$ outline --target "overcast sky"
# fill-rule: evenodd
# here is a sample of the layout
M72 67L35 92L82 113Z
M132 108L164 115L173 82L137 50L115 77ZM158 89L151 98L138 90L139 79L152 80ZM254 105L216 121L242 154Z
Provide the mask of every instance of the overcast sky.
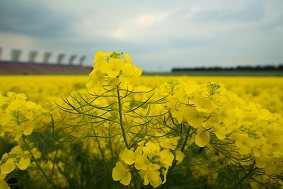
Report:
M87 57L84 64L93 65L93 57L97 50L108 51L123 51L130 54L135 63L146 71L170 71L172 67L200 67L223 66L227 67L239 65L262 65L283 63L283 0L277 0L165 0L145 0L141 1L127 0L50 0L46 1L32 0L0 0L0 46L2 50L1 59L10 59L10 49L23 49L22 60L26 60L31 49L39 52L36 61L42 61L43 54L47 51L53 52L51 61L55 61L58 53L66 53L65 63L70 55L75 54L79 57L83 55Z

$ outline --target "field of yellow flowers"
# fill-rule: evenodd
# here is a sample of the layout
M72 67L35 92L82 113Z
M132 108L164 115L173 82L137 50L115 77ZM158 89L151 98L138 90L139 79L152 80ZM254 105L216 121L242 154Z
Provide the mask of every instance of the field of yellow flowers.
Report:
M170 76L142 76L142 69L133 64L128 54L116 52L104 53L100 51L95 55L93 71L87 76L0 76L0 188L75 188L174 188L282 188L283 180L283 103L283 77L222 77Z

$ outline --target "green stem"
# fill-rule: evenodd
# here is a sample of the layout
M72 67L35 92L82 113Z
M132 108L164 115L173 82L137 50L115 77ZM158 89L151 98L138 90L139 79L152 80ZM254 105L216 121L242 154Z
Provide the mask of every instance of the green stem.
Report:
M53 162L50 178L51 176L50 180L52 180L52 178L54 171L55 164L57 156L58 150L56 150L55 153Z
M100 151L103 161L105 162L105 159L104 152L101 146L98 138L96 136L95 138L97 141L98 147Z
M52 186L53 189L54 187L54 189L58 187L52 182L52 179L51 181L45 173L40 166L38 162L32 153L31 150L28 145L25 139L25 137L22 137L25 144L32 157L35 162L37 166L37 167L42 174Z
M121 130L122 130L122 134L125 144L128 150L129 148L130 150L129 146L128 142L127 142L125 130L123 124L122 108L120 94L119 90L119 86L117 86L117 90L118 106L119 118Z
M191 131L191 126L189 126L188 131L187 131L185 139L183 144L181 148L182 153L183 152L185 147L187 143L187 141L189 137L190 129Z
M187 143L188 137L189 139L189 135L191 128L191 126L189 126L188 130L185 137L184 141L181 147L181 151L183 152L185 147ZM176 159L174 159L173 163L166 176L168 178L172 172L177 163ZM167 183L168 182L165 182L160 189L164 189Z
M109 145L111 152L111 158L112 160L114 155L113 154L112 141L111 137L109 137ZM109 136L111 136L111 130L110 126L111 126L110 124L108 130L109 128L108 132L109 130Z
M52 115L51 116L52 130L52 138L54 138L55 132L54 125L55 127L54 119Z
M232 189L236 189L246 178L248 178L255 169L250 169L248 173L240 179Z

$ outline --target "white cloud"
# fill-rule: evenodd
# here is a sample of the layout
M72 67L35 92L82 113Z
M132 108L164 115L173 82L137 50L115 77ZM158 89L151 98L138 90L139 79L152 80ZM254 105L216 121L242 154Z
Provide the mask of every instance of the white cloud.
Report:
M117 28L119 29L114 30L110 35L115 38L122 39L127 37L127 30L121 28Z
M143 26L150 25L154 23L155 22L155 18L153 16L149 15L144 15L146 16L142 16L139 20L139 24Z
M138 21L139 25L144 26L148 26L156 24L158 22L160 22L166 20L168 17L169 12L168 14L168 12L162 13L162 12L158 14L152 14L144 15L140 16Z

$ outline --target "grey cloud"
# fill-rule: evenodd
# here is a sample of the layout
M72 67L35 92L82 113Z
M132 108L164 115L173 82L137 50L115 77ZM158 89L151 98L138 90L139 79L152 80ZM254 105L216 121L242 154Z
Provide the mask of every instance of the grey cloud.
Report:
M182 37L175 37L171 39L170 39L168 44L170 48L199 48L204 47L206 48L210 46L217 40L212 37L194 37L184 36Z
M53 37L66 35L71 34L71 29L72 21L76 19L69 16L71 15L66 15L57 12L53 12L43 5L45 4L35 1L17 1L17 2L5 0L6 1L1 2L0 11L0 31L18 33L38 37Z
M250 8L248 7L244 9L238 10L228 10L226 9L222 10L204 11L197 14L196 15L194 18L196 21L201 22L221 22L234 21L238 21L251 22L260 20L264 18L264 13L262 8L257 6L252 7L254 8Z
M264 24L260 27L261 31L268 33L266 34L271 34L269 33L277 29L283 28L283 13L282 13L276 17L271 21L267 23Z

